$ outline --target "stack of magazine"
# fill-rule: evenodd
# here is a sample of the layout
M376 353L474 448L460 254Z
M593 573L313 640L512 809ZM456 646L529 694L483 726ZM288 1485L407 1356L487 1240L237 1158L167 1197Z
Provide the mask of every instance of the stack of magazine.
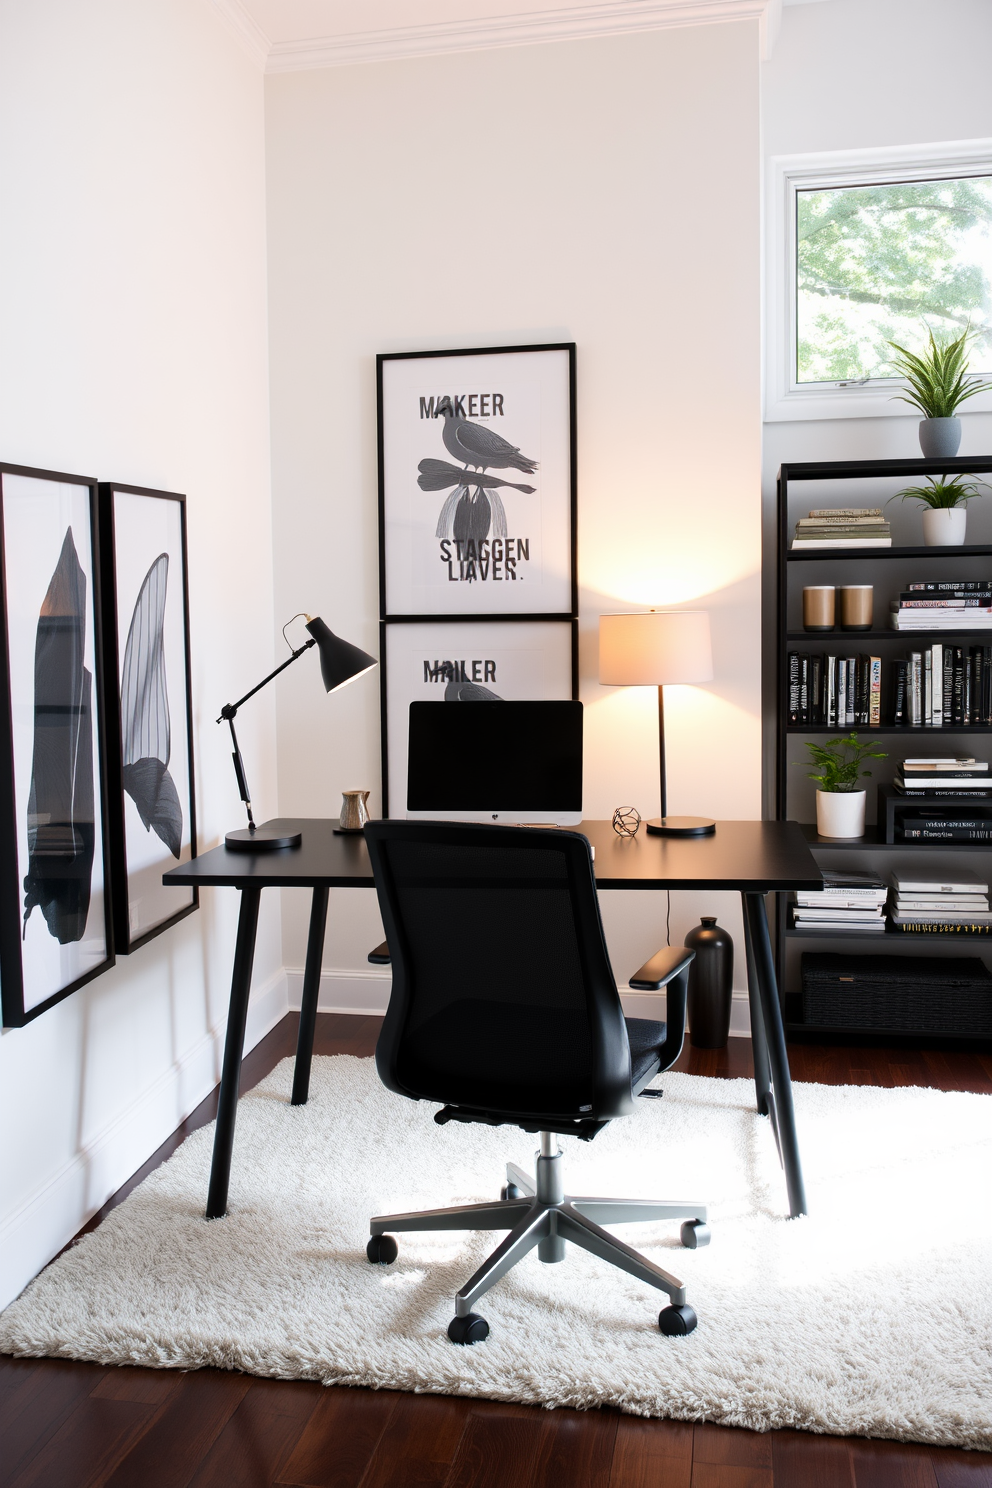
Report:
M923 872L893 873L893 888L889 903L890 922L897 930L909 933L987 935L992 933L992 914L989 910L989 884L972 875L955 871L953 878L926 877Z
M792 549L891 546L890 524L884 520L881 508L811 509L806 518L797 521Z
M890 605L892 627L897 630L947 630L956 632L992 628L992 579L985 581L951 581L911 583Z
M797 891L793 913L794 928L818 935L833 933L849 934L885 933L885 922L883 916L887 893L885 881L869 874L823 871L825 887L822 891Z
M988 763L971 757L945 758L922 758L903 759L893 781L894 792L914 804L900 813L896 823L897 835L901 840L935 842L975 842L992 841L992 817L987 812L992 805L992 783Z

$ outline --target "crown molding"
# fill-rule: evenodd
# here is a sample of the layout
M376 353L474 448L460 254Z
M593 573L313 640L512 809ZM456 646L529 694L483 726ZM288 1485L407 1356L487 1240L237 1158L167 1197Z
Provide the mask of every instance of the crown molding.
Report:
M264 72L271 50L271 44L268 38L241 3L241 0L211 0L212 5L234 32L242 47L260 70Z
M265 71L272 74L530 44L655 31L665 29L757 18L765 26L767 12L776 12L780 0L624 0L477 19L394 28L272 44ZM242 10L238 0L213 0L222 10Z

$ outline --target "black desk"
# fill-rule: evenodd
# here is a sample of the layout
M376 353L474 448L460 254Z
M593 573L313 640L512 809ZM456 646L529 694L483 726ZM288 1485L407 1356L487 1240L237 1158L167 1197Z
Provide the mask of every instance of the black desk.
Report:
M579 828L595 847L595 876L599 888L624 890L713 889L740 891L743 903L750 1012L758 1110L770 1118L785 1171L792 1216L807 1212L795 1126L791 1083L779 997L763 896L769 891L821 889L823 880L798 825L791 822L732 822L719 822L714 836L691 839L668 839L640 833L633 839L619 839L608 822L583 822ZM307 1101L329 889L333 887L375 887L363 837L335 835L333 819L275 819L265 825L303 832L301 848L257 855L229 851L222 845L164 874L165 884L234 887L242 893L206 1218L219 1218L226 1212L242 1056L260 897L263 888L310 887L313 892L292 1098L293 1105Z

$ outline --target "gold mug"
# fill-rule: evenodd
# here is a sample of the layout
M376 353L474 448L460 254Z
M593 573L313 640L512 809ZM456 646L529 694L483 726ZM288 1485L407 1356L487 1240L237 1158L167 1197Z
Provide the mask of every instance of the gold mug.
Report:
M350 790L342 793L342 804L339 821L339 829L344 832L360 832L370 819L367 802L370 790Z

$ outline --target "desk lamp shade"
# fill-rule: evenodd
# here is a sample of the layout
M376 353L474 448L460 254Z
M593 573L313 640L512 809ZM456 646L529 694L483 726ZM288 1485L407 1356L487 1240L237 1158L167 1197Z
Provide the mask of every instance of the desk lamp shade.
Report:
M661 817L646 822L648 832L666 836L697 836L713 834L716 824L703 817L668 817L664 730L664 684L695 684L713 679L713 666L709 619L707 611L654 611L600 616L600 641L599 682L615 686L654 686L658 687Z
M374 658L349 642L334 635L320 617L314 617L307 622L305 627L315 641L319 656L322 679L326 691L331 692L358 678L377 664Z
M230 850L258 853L300 846L302 838L299 832L284 833L278 828L256 826L243 764L234 726L234 719L241 705L312 647L318 650L322 680L326 691L330 693L370 671L377 664L374 658L357 647L335 635L321 618L300 614L291 619L304 618L310 638L238 701L223 707L218 723L226 721L229 725L232 739L234 766L241 796L247 811L248 827L229 832L224 842Z

